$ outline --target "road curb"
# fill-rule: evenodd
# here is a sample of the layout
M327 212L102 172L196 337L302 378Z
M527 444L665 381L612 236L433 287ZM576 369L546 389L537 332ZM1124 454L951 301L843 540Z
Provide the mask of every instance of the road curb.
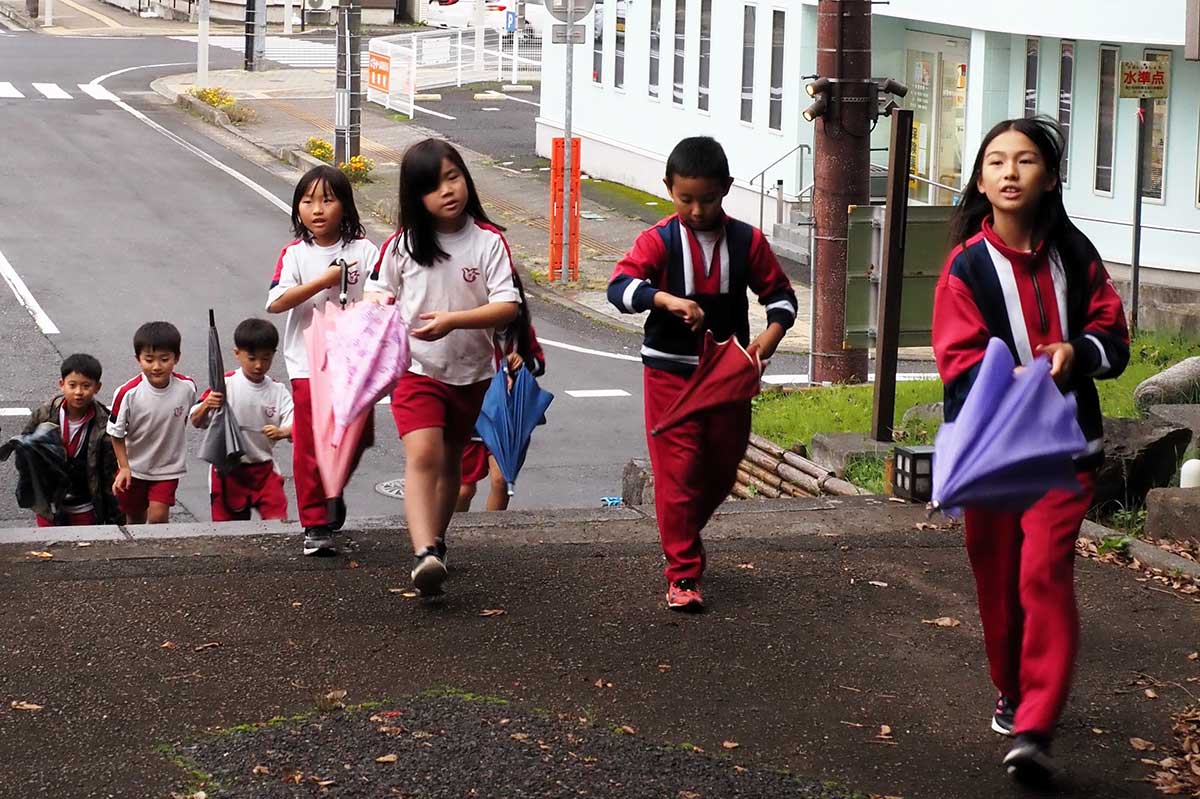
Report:
M1200 563L1188 560L1152 544L1135 538L1129 541L1128 550L1130 555L1146 566L1162 570L1165 574L1179 573L1187 576L1194 580L1200 580ZM1098 544L1107 539L1120 538L1125 535L1117 530L1100 525L1089 520L1085 520L1081 528L1080 535Z
M0 2L0 16L3 16L24 29L35 32L39 31L40 25L34 20L17 8Z

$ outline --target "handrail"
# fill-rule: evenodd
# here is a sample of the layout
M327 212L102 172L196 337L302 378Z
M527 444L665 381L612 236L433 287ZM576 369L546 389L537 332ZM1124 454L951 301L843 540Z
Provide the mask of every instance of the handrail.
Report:
M811 154L812 150L811 146L805 143L800 143L755 175L750 181L751 187L757 179L760 185L760 210L759 229L763 228L765 217L765 174L784 160L799 150ZM803 156L800 161L799 173L800 177L798 183L803 184Z

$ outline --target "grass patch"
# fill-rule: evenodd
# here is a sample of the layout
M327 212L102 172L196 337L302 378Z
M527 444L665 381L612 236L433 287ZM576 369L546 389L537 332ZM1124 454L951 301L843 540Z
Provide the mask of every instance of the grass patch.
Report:
M884 460L880 458L869 457L851 458L845 467L844 479L877 495L883 495L886 491Z
M219 784L213 781L212 775L205 771L192 759L176 751L172 745L165 743L155 747L159 754L186 774L188 795L191 795L205 788L214 789L218 788Z
M651 224L657 222L672 213L674 209L670 200L621 184L604 180L589 179L580 182L582 196L586 198Z
M484 704L501 706L510 704L508 700L500 696L478 694L449 686L438 686L422 692L417 695L422 698L439 698L448 697L457 699L463 702Z

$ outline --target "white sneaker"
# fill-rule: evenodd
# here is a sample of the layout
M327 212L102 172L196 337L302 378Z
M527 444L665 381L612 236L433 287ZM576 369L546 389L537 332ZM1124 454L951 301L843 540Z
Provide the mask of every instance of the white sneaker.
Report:
M444 562L437 554L435 548L426 548L416 555L416 564L411 573L411 578L416 589L422 596L434 596L442 593L442 586L447 576L447 570Z

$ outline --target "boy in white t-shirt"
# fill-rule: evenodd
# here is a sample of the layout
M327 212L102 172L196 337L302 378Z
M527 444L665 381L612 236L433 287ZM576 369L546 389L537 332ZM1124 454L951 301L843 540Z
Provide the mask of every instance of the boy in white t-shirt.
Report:
M285 386L268 375L279 343L279 335L274 325L264 319L250 318L240 323L234 331L234 354L241 368L226 373L225 395L207 389L191 412L191 422L198 428L208 427L210 413L227 403L242 432L244 451L240 464L224 476L211 466L209 478L212 520L218 522L251 519L251 508L257 509L263 520L286 519L287 503L283 480L275 464L272 451L275 443L291 436L293 405L291 396Z
M186 413L195 401L197 390L193 379L173 372L180 358L181 336L177 328L168 322L157 321L144 324L134 334L134 351L142 373L116 390L107 427L119 468L113 484L113 491L130 524L167 523L180 478L186 473Z

